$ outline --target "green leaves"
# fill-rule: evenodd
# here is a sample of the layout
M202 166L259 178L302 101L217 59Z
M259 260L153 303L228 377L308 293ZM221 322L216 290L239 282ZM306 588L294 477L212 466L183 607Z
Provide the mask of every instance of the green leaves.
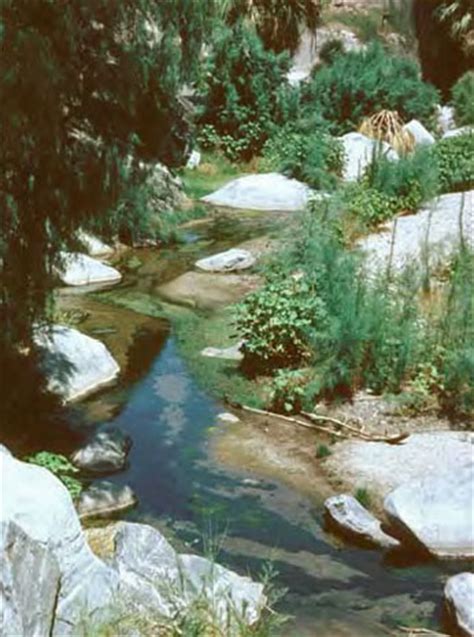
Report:
M80 494L83 488L82 484L79 479L72 477L80 471L64 456L51 452L45 451L41 451L25 458L24 460L30 463L46 468L59 478L70 492L72 497L75 498Z

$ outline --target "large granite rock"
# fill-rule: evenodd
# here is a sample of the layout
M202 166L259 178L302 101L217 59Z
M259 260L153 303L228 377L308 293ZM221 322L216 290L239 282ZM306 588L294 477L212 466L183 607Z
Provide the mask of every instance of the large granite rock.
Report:
M474 220L474 190L443 195L428 204L415 214L400 217L386 225L384 231L372 234L361 240L358 245L367 255L367 266L370 272L385 271L389 263L394 271L399 271L408 265L424 265L428 262L429 267L433 270L447 261L452 254L459 246L462 237L467 245L474 246L474 236L472 231Z
M71 455L71 461L80 469L90 473L103 474L107 474L122 470L126 467L127 456L131 446L131 439L119 429L115 427L108 427L95 433L89 441Z
M201 271L223 273L244 270L252 267L256 263L256 259L249 251L235 248L223 252L200 260L196 262L196 267Z
M463 572L448 579L445 588L445 598L447 609L452 619L460 634L466 637L474 637L474 574L470 572Z
M61 280L65 285L72 286L97 285L118 283L121 280L122 276L118 270L95 259L87 255L78 253L63 253L62 256L63 263L62 267L58 273Z
M76 502L76 509L81 520L86 518L99 517L108 517L131 508L137 504L138 500L132 489L127 485L122 486L104 480L100 480L83 490Z
M470 135L474 134L474 126L463 126L465 127L456 128L452 130L448 130L443 136L443 139L454 137L456 137L466 135Z
M115 537L115 554L114 565L120 575L130 607L137 612L148 612L157 608L162 615L171 617L198 600L208 600L212 605L216 620L221 628L225 627L225 634L230 637L234 634L236 618L241 618L248 624L254 623L258 618L266 600L263 594L263 585L252 582L249 578L240 576L204 558L193 555L178 555L160 533L151 527L139 524L121 523Z
M344 494L330 497L325 502L325 511L331 526L335 527L342 534L351 539L362 543L379 547L386 549L392 549L399 546L399 542L394 538L387 534L382 530L380 521L376 518L368 511L351 495Z
M347 181L356 181L361 178L366 170L376 158L383 156L390 160L395 161L399 159L398 153L386 142L374 140L360 133L354 132L345 135L339 138L343 145L345 157L345 162L343 170L343 178Z
M412 434L403 444L393 445L380 442L370 442L355 440L336 443L332 448L333 452L324 462L324 466L330 475L348 485L351 489L368 488L372 496L380 502L392 491L401 485L417 481L426 477L447 473L455 473L460 466L467 465L472 462L474 447L474 433L464 432L438 431L440 432Z
M294 179L290 179L278 173L269 173L249 175L236 179L209 195L202 200L213 205L233 208L269 211L295 211L304 209L311 194L311 189L306 185Z
M83 621L90 625L98 625L108 617L103 611L111 606L117 591L118 575L93 555L85 541L73 503L65 486L47 470L31 464L21 462L6 454L1 454L2 502L0 509L0 522L3 540L13 550L5 556L9 561L8 568L1 568L1 590L10 592L7 608L2 609L4 617L16 617L15 622L7 627L5 635L28 637L35 635L51 635L55 637L66 637L84 634L78 628ZM27 632L24 628L34 624L48 628L43 632ZM23 627L22 631L13 632L16 624ZM38 608L39 599L44 599L44 608ZM55 593L53 617L51 599Z
M474 492L474 472L473 457L465 465L459 458L457 467L441 474L435 472L418 480L408 482L395 489L385 500L384 508L394 526L407 540L426 549L437 558L448 559L474 559L474 533L473 514Z
M415 119L413 119L403 127L405 131L408 131L413 137L417 146L427 145L431 145L435 144L435 139L433 135L424 127L422 123Z
M36 343L43 351L43 366L48 379L48 386L50 390L58 393L67 401L72 401L92 392L115 380L120 371L119 366L103 343L86 335L75 329L63 326L55 325L50 332L38 331L35 336Z

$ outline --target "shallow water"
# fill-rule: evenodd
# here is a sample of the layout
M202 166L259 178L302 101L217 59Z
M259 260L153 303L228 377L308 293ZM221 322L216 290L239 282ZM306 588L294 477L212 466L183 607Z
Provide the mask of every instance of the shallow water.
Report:
M217 463L210 450L210 441L217 424L215 416L226 408L201 390L180 355L170 325L165 321L146 318L128 310L100 303L100 294L93 297L72 295L65 302L89 311L91 315L83 327L104 341L119 357L125 372L119 385L85 402L71 413L71 426L87 432L106 423L116 425L131 436L133 443L126 471L106 478L118 484L129 484L138 496L140 505L125 517L157 525L178 542L202 551L204 539L220 537L219 561L241 572L257 576L270 562L277 573L275 585L289 590L277 608L295 617L282 631L283 636L366 637L399 633L397 625L440 627L442 586L446 575L434 562L402 567L385 562L381 553L343 545L323 531L322 496L307 497L272 479L229 468ZM123 284L106 295L118 295L130 289L152 296L158 285L188 269L197 258L234 245L266 227L260 219L244 223L230 221L199 225L188 234L189 244L166 250L140 250L133 253L141 265L128 273ZM62 435L57 447L67 451L73 441Z

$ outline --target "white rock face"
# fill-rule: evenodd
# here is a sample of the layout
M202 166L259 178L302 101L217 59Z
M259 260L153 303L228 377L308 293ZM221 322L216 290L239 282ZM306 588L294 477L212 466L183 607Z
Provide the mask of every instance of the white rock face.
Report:
M452 130L448 130L443 136L443 139L447 138L456 137L464 135L474 134L474 127L472 126L466 126L458 128Z
M64 284L71 286L77 286L107 284L117 283L121 280L122 276L118 270L91 257L80 253L63 253L62 257L64 261L62 270L58 273L61 280Z
M332 524L336 526L338 530L352 539L376 546L386 549L391 549L399 546L399 542L394 538L385 533L382 529L380 521L376 518L368 511L351 495L343 494L328 498L324 503L325 510Z
M294 179L290 179L278 173L269 173L249 175L232 181L215 192L203 198L206 203L233 208L269 211L295 211L304 209L311 195L311 189L306 185Z
M359 246L367 255L367 264L369 271L386 270L390 258L393 270L400 270L409 264L422 264L422 257L428 258L430 267L434 268L447 260L460 243L462 233L465 242L470 246L474 246L474 190L462 193L446 194L431 202L415 214L398 218L386 225L386 231L372 234L360 241Z
M453 107L437 105L436 109L437 111L437 119L438 125L442 133L445 133L455 128L456 127L455 120L455 112Z
M119 366L103 343L84 334L75 329L63 326L57 325L52 327L51 334L37 333L34 340L44 351L43 364L48 380L48 386L50 390L58 393L68 402L84 396L115 380L120 371Z
M388 144L380 141L374 140L360 133L353 132L345 135L339 138L343 145L345 156L345 165L343 171L343 178L347 181L356 181L361 178L369 165L378 157L384 156L390 160L395 161L399 159L398 153Z
M71 455L71 461L80 469L87 472L100 474L103 473L109 474L124 469L127 460L127 456L131 446L131 439L119 429L115 427L109 427L94 434L91 439Z
M209 272L230 272L243 270L251 268L256 263L256 259L249 251L235 248L200 260L196 262L196 267L201 270Z
M114 248L109 245L104 243L101 239L89 233L81 230L78 234L78 238L87 250L89 256L94 257L104 257L111 256L114 252Z
M474 432L462 432L439 431L440 432L412 434L403 444L391 445L379 442L347 441L336 443L332 448L334 453L325 460L325 467L334 475L339 477L354 489L366 487L370 489L370 493L384 498L392 491L401 485L417 481L426 477L449 473L455 473L459 467L472 463L474 452Z
M468 463L462 465L459 460L457 468L442 474L435 473L424 477L420 480L408 482L399 487L386 498L384 505L385 510L396 527L410 540L422 545L434 556L444 559L474 559L474 533L473 514L474 492L474 467L472 457Z
M417 146L426 145L431 145L435 144L435 139L433 135L424 127L422 123L415 119L410 120L403 128L414 136L415 142Z
M469 572L465 572L449 578L445 587L445 598L447 607L450 614L460 632L463 636L470 637L474 637L474 574Z
M15 552L11 557L10 570L16 580L16 588L21 589L21 600L17 596L11 601L19 611L19 621L23 627L36 620L43 625L49 624L53 628L41 633L11 632L1 633L13 637L32 634L60 637L83 635L77 629L82 619L99 623L104 619L101 610L112 603L117 587L118 579L115 573L94 556L85 541L80 524L69 493L62 483L47 470L30 464L21 462L8 455L1 454L2 500L0 510L0 522L3 537L10 543L17 538L16 527L20 529L19 541L23 547L22 553ZM43 616L31 617L31 609L22 607L22 600L32 599L45 594L45 612ZM60 585L54 618L46 613L52 588L56 587L58 579L54 577L55 561L60 573ZM23 561L37 554L30 564L38 568L41 558L38 546L43 550L43 577L33 580ZM2 569L0 573L2 579L9 574Z

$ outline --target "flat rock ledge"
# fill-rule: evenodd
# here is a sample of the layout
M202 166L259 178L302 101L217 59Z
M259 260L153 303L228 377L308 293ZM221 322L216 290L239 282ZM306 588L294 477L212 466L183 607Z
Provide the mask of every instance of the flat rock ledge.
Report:
M348 539L368 545L385 549L394 549L399 547L400 543L394 538L383 531L381 526L381 522L361 505L357 499L350 495L346 494L341 494L330 498L326 500L324 506L326 515L330 526L335 528L344 536Z
M463 637L474 637L474 574L470 572L465 572L454 576L448 579L445 588L445 600L447 609L454 625Z
M295 179L288 178L278 173L267 173L265 174L254 174L235 179L213 193L203 198L204 202L218 206L241 209L268 211L298 211L304 209L312 194L311 189L305 184Z
M58 393L67 402L79 399L114 381L120 373L119 365L103 343L96 339L90 337L73 328L59 325L54 325L50 331L38 331L35 335L35 342L41 348L43 353L42 360L43 368L48 380L48 388L52 391Z
M200 270L211 272L224 273L244 270L252 267L256 264L256 259L249 251L235 248L197 261L195 265Z
M262 585L196 555L179 555L159 532L150 526L123 522L116 524L111 556L106 563L94 555L86 540L70 495L64 485L46 469L17 460L2 450L0 456L3 495L0 516L2 559L0 574L0 634L6 637L34 635L49 635L53 637L85 637L110 624L114 626L115 633L140 637L157 632L142 631L142 625L153 627L160 618L170 619L207 599L212 607L217 633L232 637L239 635L238 626L243 624L251 625L257 621L266 603ZM116 624L121 618L132 623L123 627ZM140 618L140 626L133 625L134 616Z
M83 491L81 493L76 503L76 509L81 520L96 517L109 517L134 507L138 503L138 499L132 489L127 485L118 485L105 480L101 480L94 483Z
M423 548L436 558L443 559L474 560L474 530L473 517L474 495L474 465L472 461L464 465L459 461L456 469L442 474L434 473L417 480L403 484L386 497L384 508L395 531L408 543Z
M62 253L63 267L58 272L58 276L65 285L72 286L83 286L113 284L120 282L122 276L120 272L111 266L104 263L87 255L79 253Z

